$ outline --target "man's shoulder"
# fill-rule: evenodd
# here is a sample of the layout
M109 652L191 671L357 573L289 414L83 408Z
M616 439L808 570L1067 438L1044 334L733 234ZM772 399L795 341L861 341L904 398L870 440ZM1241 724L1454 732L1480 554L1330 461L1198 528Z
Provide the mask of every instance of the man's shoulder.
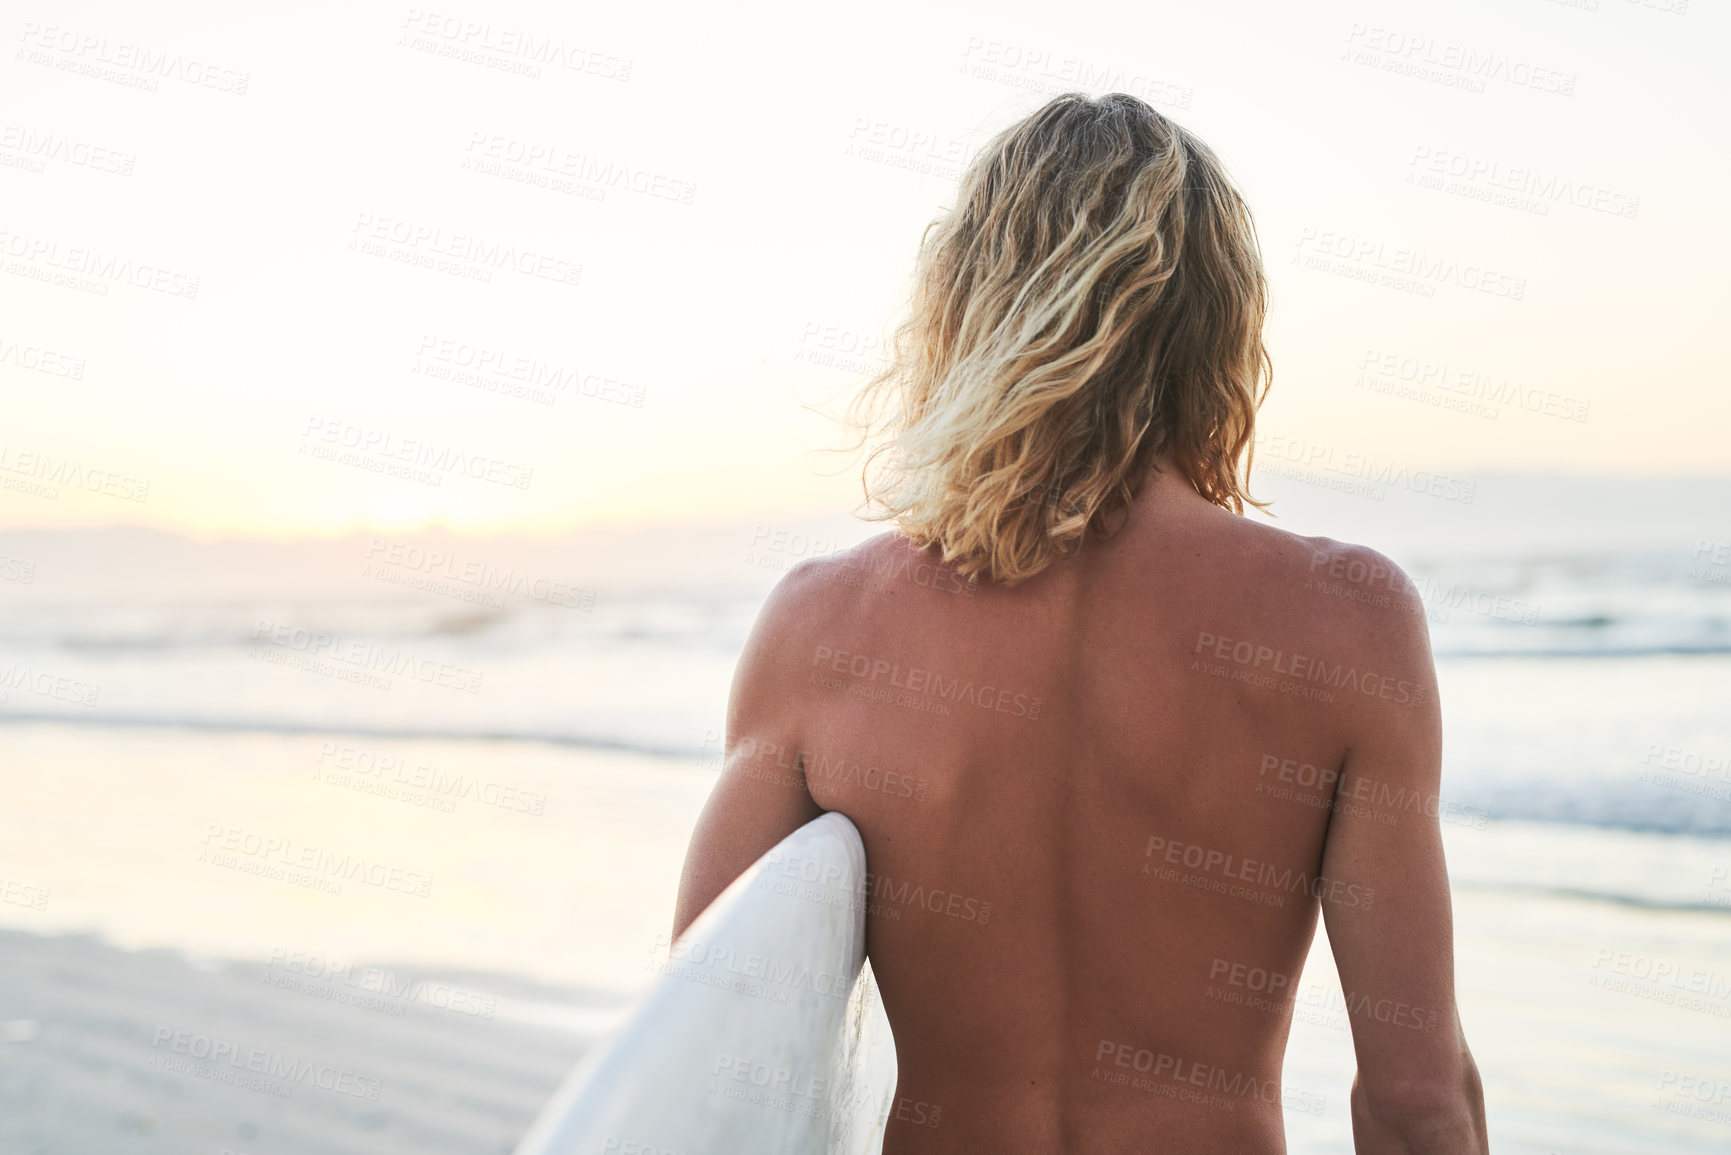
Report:
M1349 594L1341 599L1344 603L1361 605L1394 598L1414 600L1418 597L1415 585L1399 564L1370 546L1319 536L1302 535L1247 517L1235 518L1233 540L1224 544L1229 551L1248 562L1248 569L1259 576L1276 575L1296 579L1300 586L1313 590L1320 585L1346 593L1350 590L1360 591L1357 597Z
M801 560L782 576L770 593L760 614L760 621L774 629L817 627L847 613L861 600L862 595L883 588L885 579L912 568L922 557L904 537L892 531L878 534L856 545Z
M1434 702L1434 675L1423 605L1402 567L1375 549L1326 537L1299 535L1261 523L1220 528L1214 541L1194 543L1195 566L1187 567L1203 612L1193 640L1185 633L1188 657L1210 658L1253 683L1336 703L1346 712L1326 715L1355 734L1361 726L1381 726L1389 703L1411 706Z
M980 583L943 562L940 550L932 546L920 547L893 529L873 536L849 548L806 559L791 569L779 585L775 596L784 606L815 614L842 610L884 597L903 599L929 594L953 594L971 598Z
M871 643L888 622L906 617L906 603L884 600L905 597L930 577L934 551L916 550L905 537L890 531L845 549L801 560L781 577L761 607L746 648L745 661L780 693L793 692L816 660L840 647L852 650Z
M1220 593L1243 606L1247 614L1289 632L1312 637L1317 645L1362 657L1413 663L1430 653L1425 608L1415 584L1399 564L1370 546L1319 536L1303 535L1248 518L1236 518L1218 543Z

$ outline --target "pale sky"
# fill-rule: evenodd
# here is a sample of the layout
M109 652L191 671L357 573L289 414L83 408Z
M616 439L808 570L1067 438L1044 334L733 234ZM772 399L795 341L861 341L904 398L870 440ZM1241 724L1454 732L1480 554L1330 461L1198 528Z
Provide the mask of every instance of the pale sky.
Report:
M1477 471L1535 470L1608 475L1731 475L1731 405L1725 387L1727 125L1723 8L1677 0L1474 0L1445 4L876 5L848 12L807 5L322 4L269 7L73 3L8 8L0 133L0 527L149 525L201 534L288 535L443 524L462 530L554 531L594 523L718 520L847 507L856 476L816 454L836 433L801 406L842 397L896 313L921 227L954 195L954 173L983 137L1065 89L1134 91L1205 137L1240 181L1255 211L1274 290L1275 389L1260 422L1264 453L1361 455L1470 478ZM565 383L539 400L508 395L512 369ZM454 451L481 477L412 474Z

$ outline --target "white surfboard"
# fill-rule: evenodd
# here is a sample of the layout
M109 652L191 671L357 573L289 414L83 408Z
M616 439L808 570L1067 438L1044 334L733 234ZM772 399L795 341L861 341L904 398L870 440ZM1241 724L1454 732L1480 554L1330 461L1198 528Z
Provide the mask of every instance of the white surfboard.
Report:
M897 1077L892 1037L864 956L865 858L863 843L850 819L826 812L782 841L729 886L655 964L658 976L616 1033L579 1064L515 1150L519 1155L877 1155Z

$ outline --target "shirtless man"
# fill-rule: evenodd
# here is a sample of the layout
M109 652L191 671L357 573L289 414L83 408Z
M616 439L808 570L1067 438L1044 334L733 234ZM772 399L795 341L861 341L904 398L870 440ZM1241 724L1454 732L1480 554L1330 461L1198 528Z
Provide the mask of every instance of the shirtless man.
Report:
M864 837L868 867L867 945L898 1053L897 1100L942 1108L937 1127L891 1117L885 1154L1135 1152L1271 1155L1284 1151L1280 1076L1298 978L1321 913L1340 974L1359 1067L1350 1100L1358 1152L1488 1152L1480 1083L1455 1010L1450 900L1439 832L1440 712L1427 634L1415 589L1394 564L1371 550L1269 528L1226 508L1179 432L1125 474L1134 494L1105 533L1095 524L1021 580L999 581L964 551L944 564L941 530L885 533L844 554L798 565L766 602L739 663L728 710L725 769L693 835L674 920L679 934L736 876L783 837L826 810L846 814ZM1058 120L1024 122L1019 140L1083 149L1103 116L1161 127L1190 162L1176 195L1205 184L1207 154L1137 101L1072 97ZM1074 502L1021 497L998 511L1006 541L1018 517L1040 517L1056 539ZM798 751L798 785L753 767L773 751ZM834 773L849 764L882 773Z

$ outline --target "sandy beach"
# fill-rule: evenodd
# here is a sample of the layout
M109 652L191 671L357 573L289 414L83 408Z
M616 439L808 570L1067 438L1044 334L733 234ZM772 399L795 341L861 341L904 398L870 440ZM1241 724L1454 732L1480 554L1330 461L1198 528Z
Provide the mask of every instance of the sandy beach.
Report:
M393 794L353 765L345 777L330 767L356 738L13 723L4 730L19 789L0 816L0 875L10 886L0 912L0 1149L49 1155L135 1151L295 1155L306 1152L507 1152L560 1078L652 977L690 828L714 776L701 762L515 742L390 742L388 754L414 764L481 770L531 800L531 809L446 797L404 780ZM1707 882L1723 842L1496 821L1444 825L1455 863L1461 1013L1483 1072L1496 1150L1534 1155L1647 1155L1724 1150L1731 1118L1711 1096L1731 1084L1731 912L1679 893L1674 900L1566 893L1599 858L1637 864L1644 856ZM1350 1153L1351 1018L1320 935L1296 995L1284 1087L1290 1150L1303 1155ZM332 891L295 866L307 846L365 861ZM1554 886L1513 890L1496 880L1514 870L1544 882L1536 865L1548 865ZM282 840L273 856L247 853L251 833Z
M290 970L290 962L197 962L171 951L127 952L86 936L41 936L0 931L0 1040L0 1149L20 1155L112 1155L120 1152L237 1155L315 1151L335 1155L507 1152L586 1044L584 1037L565 1029L507 1021L497 1014L500 1001L547 1002L573 997L505 976L450 971L411 980L390 968L361 968L350 975Z
M366 747L387 761L363 772L353 736L274 736L26 726L6 728L7 770L19 802L0 813L0 962L0 1151L52 1153L488 1152L507 1152L565 1073L641 982L669 919L683 845L710 777L664 760L523 744L403 742ZM474 790L413 781L413 766L484 769ZM322 855L349 855L357 868L318 878ZM255 834L280 841L267 854Z

